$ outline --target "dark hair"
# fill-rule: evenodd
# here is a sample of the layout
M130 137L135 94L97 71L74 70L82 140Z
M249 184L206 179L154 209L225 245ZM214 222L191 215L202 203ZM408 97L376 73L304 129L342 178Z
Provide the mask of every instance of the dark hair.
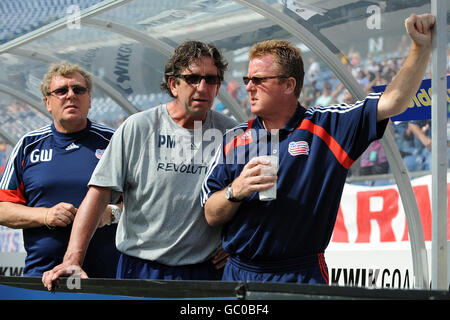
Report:
M198 41L186 41L179 45L175 50L173 54L169 59L165 66L164 80L160 85L161 90L165 91L172 97L174 97L171 91L168 81L170 77L181 74L182 71L187 68L192 61L205 56L213 59L218 71L218 75L221 81L223 81L225 72L227 68L228 64L218 49L212 43L205 43Z

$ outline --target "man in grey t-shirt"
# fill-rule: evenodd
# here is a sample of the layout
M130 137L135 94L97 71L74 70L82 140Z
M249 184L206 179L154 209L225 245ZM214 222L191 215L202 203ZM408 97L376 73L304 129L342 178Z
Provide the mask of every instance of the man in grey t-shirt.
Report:
M45 273L42 280L49 291L59 277L73 272L75 266L81 266L89 240L107 203L118 200L123 194L124 208L119 223L116 239L116 244L121 254L117 274L118 278L168 279L177 280L219 280L221 275L216 265L225 256L220 249L220 230L207 225L199 199L201 185L211 159L219 146L223 133L237 124L234 120L210 110L219 90L227 64L215 46L196 41L187 41L176 48L165 68L165 82L160 86L175 99L168 103L130 116L117 130L89 182L89 190L79 209L73 225L71 238L62 264ZM81 277L88 277L80 268Z

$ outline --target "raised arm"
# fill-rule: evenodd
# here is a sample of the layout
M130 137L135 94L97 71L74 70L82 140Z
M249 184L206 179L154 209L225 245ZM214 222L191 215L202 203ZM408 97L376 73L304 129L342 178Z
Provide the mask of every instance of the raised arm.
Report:
M377 115L377 120L379 121L404 112L409 104L411 99L418 89L425 73L429 60L431 52L431 30L435 23L435 16L428 14L418 15L413 14L405 20L405 28L412 42L408 56L403 65L396 76L386 89L379 101Z

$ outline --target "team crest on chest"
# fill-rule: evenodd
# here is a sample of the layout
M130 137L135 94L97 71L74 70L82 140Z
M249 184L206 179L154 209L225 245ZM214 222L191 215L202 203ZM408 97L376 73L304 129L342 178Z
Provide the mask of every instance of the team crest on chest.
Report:
M288 150L289 154L293 156L304 155L309 155L309 144L305 141L295 141L291 142L290 142L288 146Z
M106 149L96 149L95 154L96 158L101 159L102 156L105 150Z

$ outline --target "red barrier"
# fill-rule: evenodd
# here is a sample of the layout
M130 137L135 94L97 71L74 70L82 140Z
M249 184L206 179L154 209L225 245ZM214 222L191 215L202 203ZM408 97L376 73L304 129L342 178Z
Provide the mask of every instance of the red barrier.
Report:
M407 224L405 218L405 225L400 237L395 235L393 224L393 220L404 214L403 208L397 187L396 186L376 187L358 187L352 186L350 191L345 188L343 198L338 213L332 238L332 242L341 243L369 243L373 232L371 224L375 221L379 228L379 242L397 242L409 240ZM431 180L431 175L421 179L421 184L414 185L413 188L421 218L425 241L431 241L431 229L432 223L431 212L430 185L427 180ZM447 215L450 210L450 182L447 185ZM450 217L448 217L447 228L447 235L449 241L450 239ZM349 229L356 230L356 237L349 236ZM371 202L375 199L378 204L375 209Z

